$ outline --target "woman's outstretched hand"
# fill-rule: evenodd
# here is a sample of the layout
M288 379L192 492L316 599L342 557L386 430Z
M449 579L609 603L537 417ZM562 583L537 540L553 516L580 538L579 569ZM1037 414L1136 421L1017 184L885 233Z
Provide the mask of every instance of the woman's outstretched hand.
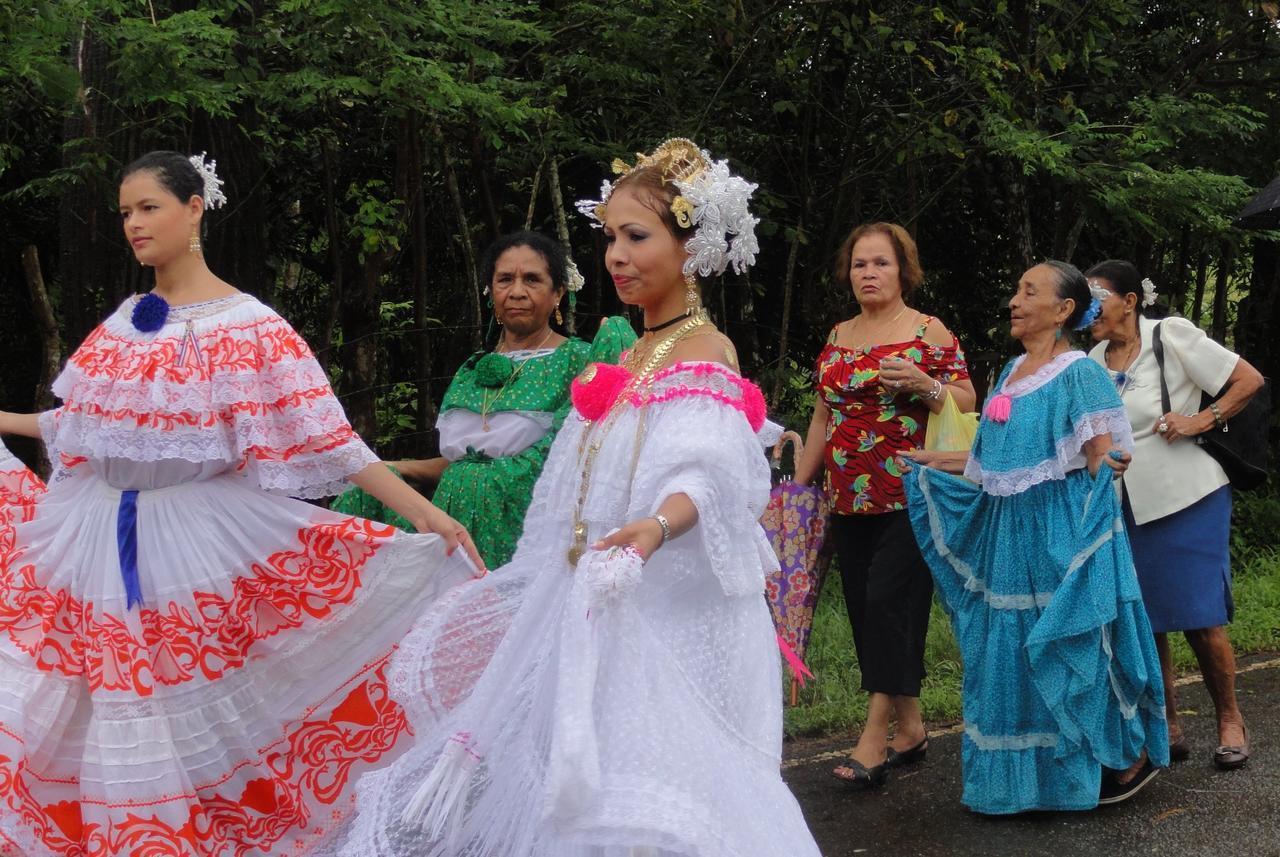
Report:
M460 547L472 561L478 572L477 576L483 576L488 571L467 529L454 519L434 505L428 504L427 508L410 520L416 530L423 533L430 532L440 536L446 541L446 554L451 555Z
M629 523L593 544L591 548L598 551L614 547L621 547L629 544L635 546L643 560L647 561L662 544L663 536L661 525L653 517L647 517Z
M956 475L963 475L969 456L969 452L949 452L918 450L909 450L901 453L901 457L909 464L916 464ZM904 470L910 470L908 465Z

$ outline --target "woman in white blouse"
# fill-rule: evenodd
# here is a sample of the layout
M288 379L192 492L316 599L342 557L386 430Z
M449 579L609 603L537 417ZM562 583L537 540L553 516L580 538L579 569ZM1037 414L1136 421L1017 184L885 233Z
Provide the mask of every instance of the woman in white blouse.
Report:
M1216 710L1220 745L1213 754L1214 765L1223 770L1242 767L1249 758L1249 737L1234 694L1235 659L1225 627L1233 613L1229 559L1231 500L1229 481L1220 464L1192 439L1239 412L1264 382L1255 367L1213 340L1187 319L1145 317L1143 310L1154 307L1155 289L1128 261L1108 260L1087 271L1090 283L1111 292L1091 333L1098 343L1089 355L1110 370L1125 405L1135 442L1132 464L1123 477L1124 509L1137 572L1162 663L1172 759L1186 759L1191 750L1178 722L1167 632L1183 631L1196 656ZM1151 344L1159 326L1171 411L1163 412L1160 384L1160 370ZM1215 410L1200 407L1202 393L1221 395Z

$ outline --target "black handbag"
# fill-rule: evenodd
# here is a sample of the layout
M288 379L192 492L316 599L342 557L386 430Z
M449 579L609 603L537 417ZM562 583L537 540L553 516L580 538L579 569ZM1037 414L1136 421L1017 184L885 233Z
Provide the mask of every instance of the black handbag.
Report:
M1271 402L1271 386L1269 378L1242 410L1228 420L1192 438L1221 465L1233 487L1242 490L1251 490L1264 484L1268 476L1268 457ZM1153 349L1159 369L1163 414L1172 412L1170 398L1164 374L1164 356L1160 325L1154 328ZM1199 408L1204 410L1221 397L1225 389L1215 397L1203 392Z

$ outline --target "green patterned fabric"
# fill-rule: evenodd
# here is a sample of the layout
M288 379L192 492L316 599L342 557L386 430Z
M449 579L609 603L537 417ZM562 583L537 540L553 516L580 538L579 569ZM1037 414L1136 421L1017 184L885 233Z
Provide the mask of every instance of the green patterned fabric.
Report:
M505 384L515 366L500 354L480 353L472 356L459 368L442 401L441 412L460 407L480 414L488 403L487 412L520 411L550 412L554 415L551 429L542 439L516 455L494 458L474 450L446 467L432 501L467 528L487 566L494 570L510 560L520 535L532 493L556 433L570 410L569 384L591 362L617 362L622 352L635 342L635 335L626 318L606 318L592 344L575 338L568 339L551 354L527 361L516 377ZM412 531L407 522L361 489L352 488L334 501L332 509Z

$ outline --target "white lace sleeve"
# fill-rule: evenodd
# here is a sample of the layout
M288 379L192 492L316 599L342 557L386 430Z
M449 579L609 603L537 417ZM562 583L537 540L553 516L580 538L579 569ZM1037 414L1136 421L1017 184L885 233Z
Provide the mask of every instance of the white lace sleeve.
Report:
M350 477L379 460L352 428L325 375L306 343L284 319L274 314L255 328L256 340L252 343L262 358L236 377L219 379L221 389L235 392L235 401L218 402L230 420L237 453L245 470L264 490L308 499L336 495L346 488ZM290 384L291 379L306 383Z
M769 498L770 472L762 441L769 423L762 423L760 432L754 431L742 406L741 381L727 372L699 376L695 384L675 393L669 388L656 393L661 403L650 405L650 428L640 456L633 497L633 516L653 515L667 498L675 494L686 494L698 510L698 523L685 538L697 538L709 566L727 595L737 596L763 593L765 574L776 567L776 559L758 522Z

